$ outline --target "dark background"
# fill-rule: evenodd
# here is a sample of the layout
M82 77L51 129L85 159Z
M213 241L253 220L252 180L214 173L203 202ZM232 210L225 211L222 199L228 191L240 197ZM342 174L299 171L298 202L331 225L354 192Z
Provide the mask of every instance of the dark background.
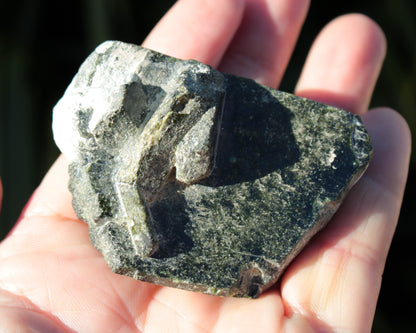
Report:
M114 39L140 44L151 29L174 2L170 0L144 1L134 0L81 0L67 1L45 0L1 0L0 5L0 174L3 180L4 198L0 223L0 240L4 237L13 225L25 203L59 153L53 142L51 130L51 110L62 94L84 59L103 40ZM312 1L310 13L301 34L299 42L280 89L287 91L292 91L311 43L323 25L338 15L353 12L365 13L377 21L385 31L389 47L382 73L371 106L389 106L398 110L406 119L415 134L416 120L416 25L413 18L416 13L416 2L412 0L350 0L332 2ZM416 205L411 203L415 196L416 157L413 153L408 183L398 229L394 238L386 267L374 325L373 332L415 332L413 321L416 295L416 269L413 246L416 235L414 220Z

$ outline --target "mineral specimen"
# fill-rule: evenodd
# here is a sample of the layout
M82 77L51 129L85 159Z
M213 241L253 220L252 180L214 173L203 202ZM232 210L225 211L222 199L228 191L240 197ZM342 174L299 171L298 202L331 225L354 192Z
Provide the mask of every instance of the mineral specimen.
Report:
M317 231L325 225L337 209L347 192L363 173L370 159L371 147L368 135L359 117L338 109L260 85L251 80L223 74L206 65L190 60L179 60L134 45L111 41L103 43L87 58L62 98L55 107L53 126L55 141L69 162L70 184L74 208L79 218L88 223L92 242L114 272L157 284L176 287L223 296L257 297L276 282L286 267Z

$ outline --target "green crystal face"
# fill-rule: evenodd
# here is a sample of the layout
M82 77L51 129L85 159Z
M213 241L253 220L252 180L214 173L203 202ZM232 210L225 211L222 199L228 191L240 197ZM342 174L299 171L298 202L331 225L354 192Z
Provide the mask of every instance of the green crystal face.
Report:
M80 218L89 224L91 239L113 271L145 281L223 296L257 297L276 282L287 266L317 231L327 223L339 206L348 191L364 172L371 156L371 146L368 135L359 117L338 109L259 85L251 80L223 74L203 64L171 58L134 45L117 42L105 42L88 58L54 111L54 133L56 142L70 162L70 188L73 194L75 210ZM60 130L69 123L73 130Z

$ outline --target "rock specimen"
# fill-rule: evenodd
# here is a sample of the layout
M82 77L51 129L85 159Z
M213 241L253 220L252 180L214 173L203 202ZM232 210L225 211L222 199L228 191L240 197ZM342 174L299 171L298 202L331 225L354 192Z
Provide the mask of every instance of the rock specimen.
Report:
M117 42L104 42L88 57L54 110L53 130L56 143L69 161L70 185L74 208L79 218L88 223L92 242L101 252L112 271L145 281L223 296L256 297L276 282L285 268L317 231L325 225L337 209L347 192L363 173L370 159L371 147L368 135L359 117L338 109L262 86L251 80L223 74L197 61L182 61L134 45Z

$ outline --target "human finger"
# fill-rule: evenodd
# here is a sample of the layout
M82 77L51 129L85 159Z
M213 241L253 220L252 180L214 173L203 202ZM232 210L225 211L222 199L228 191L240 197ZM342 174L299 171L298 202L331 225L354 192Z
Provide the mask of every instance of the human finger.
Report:
M295 91L297 95L305 97L338 107L360 115L367 110L386 52L386 41L383 33L376 23L364 15L358 14L349 14L335 19L326 26L316 39L307 58L306 62Z
M309 6L310 0L247 0L243 18L238 30L231 43L219 67L221 71L245 77L251 78L263 84L273 87L277 87L281 80L296 42L299 33L306 16Z
M331 327L333 329L341 327L350 332L370 332L386 258L399 215L407 174L410 152L410 133L406 124L399 114L385 108L370 111L363 116L364 122L369 131L374 147L374 156L366 173L352 190L339 210L326 229L319 234L289 268L282 283L282 293L289 318L293 315L302 315L315 330Z
M244 0L181 0L176 3L154 28L143 43L143 46L171 56L183 59L194 59L210 65L216 67L219 63L228 45L239 25L242 17L244 6Z
M39 186L34 192L24 209L19 219L36 216L53 216L70 219L77 219L76 215L72 207L72 196L68 188L69 175L68 174L68 166L65 158L62 154L52 166L44 178Z

